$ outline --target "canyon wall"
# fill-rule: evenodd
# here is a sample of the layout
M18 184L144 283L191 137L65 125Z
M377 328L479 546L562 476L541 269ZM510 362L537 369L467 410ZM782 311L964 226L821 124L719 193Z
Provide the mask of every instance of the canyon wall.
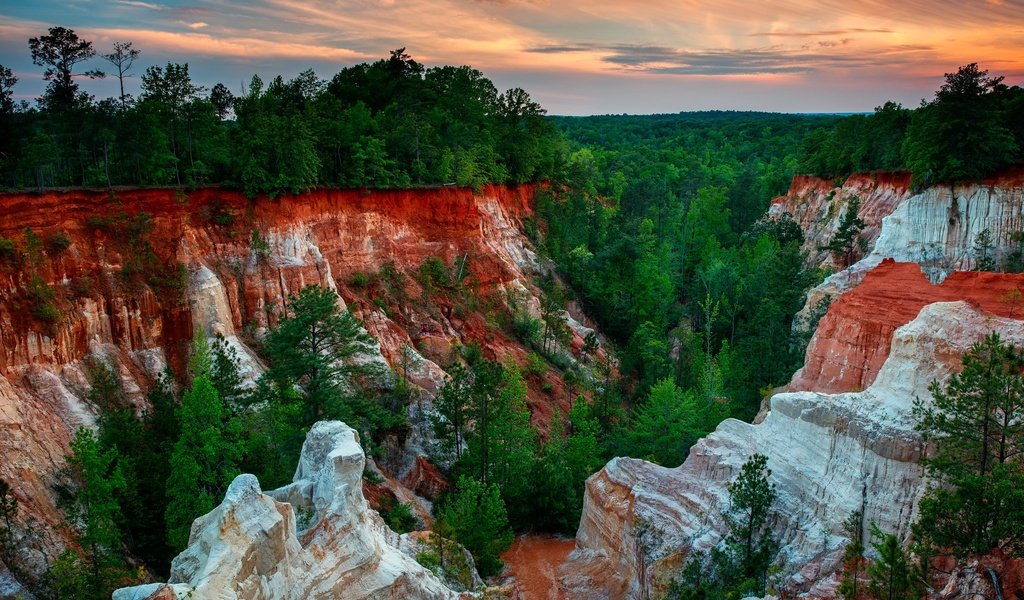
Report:
M994 329L1016 345L1024 344L1024 322L988 314L967 301L928 303L913 320L894 331L889 352L872 385L863 391L833 394L810 391L776 393L764 421L755 425L729 419L691 449L686 461L675 470L636 459L616 458L588 480L584 508L575 548L563 570L563 583L581 598L649 598L663 592L692 551L707 551L719 542L726 527L720 515L728 507L728 484L737 476L743 463L754 453L766 454L778 495L771 524L782 543L780 588L829 597L837 582L831 575L839 568L845 539L841 523L855 510L864 510L865 521L906 537L916 503L924 488L918 463L924 444L913 430L912 407L915 399L928 399L927 386L933 380L942 381L957 369L961 355L986 332Z
M100 358L119 373L128 398L140 412L155 378L169 365L181 377L194 331L223 335L237 350L248 381L264 370L253 347L285 309L288 295L313 282L335 290L379 344L379 355L371 359L403 371L427 401L443 380L443 368L462 344L479 343L486 357L525 363L529 351L494 323L494 311L503 310L510 293L528 310L537 311L539 291L532 280L546 270L522 232L524 220L532 218L533 187L486 187L481 194L454 188L401 191L320 190L296 196L252 200L234 192L209 187L188 192L173 190L78 191L0 195L0 235L15 242L23 258L0 262L0 457L0 478L11 483L20 508L14 529L28 567L39 572L71 539L55 501L55 488L67 483L63 471L69 442L78 426L94 426L98 408L88 401L88 364ZM445 485L426 459L423 411L411 409L412 433L378 461L392 481L429 496ZM462 270L476 304L467 307L444 295L427 296L420 283L419 266L435 257ZM528 400L537 424L543 426L557 407L568 408L557 374L530 375ZM574 339L566 353L579 349L590 329L578 313L570 311ZM43 305L59 310L58 318L33 308ZM40 280L54 295L50 301L38 292ZM33 251L32 234L42 241ZM64 235L67 244L51 242Z
M908 174L888 173L850 176L840 187L817 177L795 176L788 194L773 201L769 214L775 217L788 213L803 228L810 265L828 267L836 271L808 293L805 307L797 317L797 327L809 330L829 303L857 285L871 269L887 258L919 264L930 280L937 282L954 272L973 269L977 266L976 243L982 231L988 230L992 241L991 256L999 266L1014 252L1022 249L1021 235L1024 231L1024 169L1017 167L981 182L910 190ZM866 222L862 234L868 251L855 263L845 268L819 248L831 239L849 202L853 198L860 199L860 216Z
M828 240L850 198L860 197L869 251L864 259L832 276L810 294L804 314L810 314L825 295L831 301L808 346L805 364L784 391L770 398L768 410L756 425L729 419L692 448L684 464L672 470L632 458L615 458L588 480L584 508L574 550L562 570L562 583L579 598L650 598L664 592L692 552L714 548L726 530L721 515L728 502L727 487L753 453L765 454L779 495L771 522L782 543L777 589L824 598L833 597L845 539L841 523L855 510L864 510L865 519L906 539L917 501L924 488L919 458L924 447L910 414L915 399L929 400L928 384L958 370L962 353L993 329L1015 344L1024 344L1024 311L1019 304L1024 275L962 271L974 266L973 246L978 233L989 228L998 260L1017 245L1014 234L1021 231L1024 180L1019 173L1009 173L984 183L911 192L905 175L852 176L843 187L812 178L796 178L789 194L774 203L771 214L790 213L805 231L811 265L829 265L831 259L816 249ZM977 573L958 576L962 587Z

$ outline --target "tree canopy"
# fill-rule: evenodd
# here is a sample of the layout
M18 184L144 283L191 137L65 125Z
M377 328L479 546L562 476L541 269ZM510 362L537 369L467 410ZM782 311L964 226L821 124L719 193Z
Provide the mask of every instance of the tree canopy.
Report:
M143 53L129 41L116 41L110 51L98 56L93 44L70 29L55 27L28 42L34 63L45 68L48 89L35 108L10 102L10 90L18 81L0 65L0 105L5 116L0 122L6 146L0 166L0 185L17 188L57 186L188 185L220 184L239 187L249 194L295 193L320 185L351 187L401 187L451 184L478 187L488 183L520 183L551 178L561 163L564 146L542 108L518 87L500 94L491 81L470 66L425 67L400 48L387 58L345 68L327 80L308 69L293 79L252 77L248 87L234 92L220 82L208 89L194 83L186 62L147 67L141 77L141 93L137 100L124 90L125 81ZM100 70L81 68L101 58L112 66L119 81L119 97L96 101L79 89L77 79L104 76Z

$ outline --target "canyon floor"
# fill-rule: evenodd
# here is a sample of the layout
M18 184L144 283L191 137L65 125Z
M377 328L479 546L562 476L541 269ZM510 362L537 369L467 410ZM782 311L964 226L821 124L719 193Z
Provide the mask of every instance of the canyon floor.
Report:
M545 535L531 535L518 536L512 546L502 557L507 567L508 573L515 577L521 600L565 600L569 597L567 592L558 582L559 569L574 548L575 540L571 538L562 538Z

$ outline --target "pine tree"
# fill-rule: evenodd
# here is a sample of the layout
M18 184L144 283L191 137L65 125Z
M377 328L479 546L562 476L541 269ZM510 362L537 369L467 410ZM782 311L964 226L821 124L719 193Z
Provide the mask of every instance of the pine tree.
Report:
M879 559L870 564L867 569L868 579L868 592L871 597L877 600L910 600L920 597L915 588L914 570L907 554L901 546L897 537L892 534L883 534L873 522L870 535L878 541L873 541L871 545L879 555Z
M859 510L850 514L843 526L845 532L850 540L844 551L843 560L843 576L839 587L837 591L839 596L844 600L858 600L863 587L860 581L864 568L863 513Z
M983 271L990 272L996 270L996 263L994 253L994 245L991 232L988 228L984 228L975 238L974 245L975 271Z
M945 387L934 381L929 388L934 398L934 403L915 402L914 413L919 422L916 428L934 447L934 453L922 460L929 475L940 485L930 488L920 502L920 517L914 531L919 537L933 541L936 546L951 548L956 555L983 554L997 548L1016 556L1024 553L1024 354L1012 345L1003 343L994 331L972 347L962 360L963 370L949 379Z
M744 464L738 478L729 485L730 507L722 516L729 527L726 543L727 568L723 570L737 590L761 595L765 593L769 568L778 549L778 542L772 534L768 522L772 507L777 495L774 484L770 483L771 470L767 468L767 456L755 453Z
M461 460L470 418L469 414L472 390L470 375L461 364L455 363L449 370L449 377L435 398L433 403L436 413L430 416L436 438L440 447L442 460L449 464L458 464Z
M271 362L270 376L282 386L294 381L303 391L305 406L303 425L307 427L324 418L337 418L351 422L355 417L352 408L347 404L344 386L352 377L365 371L353 364L352 360L371 351L373 342L352 314L341 309L337 292L315 285L305 286L298 294L290 295L287 304L287 314L267 336L265 347Z
M126 486L116 450L103 451L98 440L90 429L80 428L70 446L73 453L67 458L78 484L73 500L67 508L68 520L77 526L81 555L67 549L50 571L60 598L97 600L109 598L114 589L126 583L128 572L121 557L123 550L122 534L117 525L121 518L121 512L115 495Z
M669 467L676 467L684 460L689 449L698 439L713 429L727 414L727 406L714 400L704 400L692 392L685 393L676 386L671 377L662 380L652 387L648 398L637 410L632 431L628 435L630 455L647 459Z
M208 375L201 374L193 382L192 389L184 394L179 412L181 434L174 447L167 487L168 504L166 512L167 538L172 547L182 549L187 545L191 526L194 519L210 511L220 499L232 479L237 473L237 463L239 459L238 434L226 420L226 411Z
M493 362L483 361L475 366L471 409L470 413L474 422L472 433L467 436L467 454L464 459L465 471L486 485L493 484L497 486L506 505L510 507L512 521L517 523L526 518L529 497L531 493L530 477L536 449L536 433L530 426L530 413L526 406L526 383L515 365L505 369Z
M500 555L509 548L513 540L513 533L509 527L505 504L497 487L492 484L486 485L470 477L459 477L455 493L440 511L439 517L452 526L454 539L463 545L473 556L480 575L486 577L499 573L501 566Z
M239 361L237 351L230 345L225 337L218 333L215 337L210 348L210 379L225 406L235 412L244 392L242 379L239 368Z
M841 266L848 266L854 263L859 251L864 251L864 241L860 234L866 224L859 216L859 198L854 197L849 202L840 222L835 234L830 242L822 248L829 251Z

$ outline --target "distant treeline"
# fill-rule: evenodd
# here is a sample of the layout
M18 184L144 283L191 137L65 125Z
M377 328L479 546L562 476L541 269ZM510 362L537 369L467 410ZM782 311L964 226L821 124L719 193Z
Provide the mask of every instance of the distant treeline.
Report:
M137 99L123 93L123 84L140 54L129 42L116 43L111 53L98 55L90 43L68 29L56 27L28 43L34 63L44 68L48 87L35 104L13 102L12 91L18 79L0 64L0 185L8 187L201 185L217 183L240 187L249 194L296 192L316 186L395 187L454 183L478 187L485 183L517 183L550 178L559 159L561 138L544 116L545 111L520 88L499 93L491 81L470 67L446 66L426 69L399 48L386 59L345 68L329 80L320 79L309 69L288 82L279 76L265 84L257 75L238 97L221 83L208 90L192 82L187 63L148 67L141 76L141 92ZM81 70L105 59L121 82L122 96L97 100L79 88L78 79L105 76L97 70Z
M1024 88L1003 84L1004 77L990 77L974 62L946 75L946 80L932 100L913 110L888 101L871 115L854 115L840 119L832 126L816 130L805 139L799 170L826 177L840 177L856 172L879 170L907 170L913 173L915 183L922 185L976 180L990 175L1004 167L1024 160Z

